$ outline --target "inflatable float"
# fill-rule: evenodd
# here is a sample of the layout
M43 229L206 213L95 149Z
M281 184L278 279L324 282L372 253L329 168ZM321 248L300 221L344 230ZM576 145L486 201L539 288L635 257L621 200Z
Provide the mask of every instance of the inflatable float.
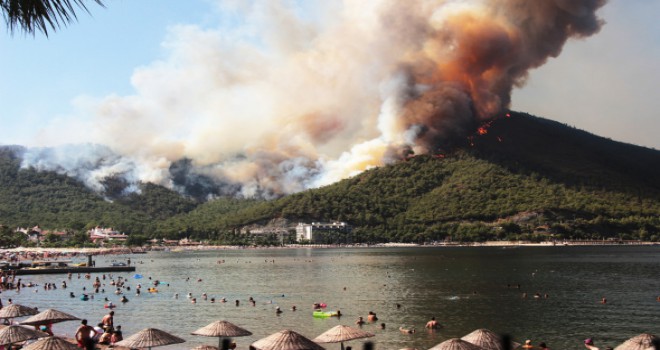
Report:
M318 318L324 318L328 317L339 316L340 315L339 311L334 311L332 312L317 310L313 312L313 317Z

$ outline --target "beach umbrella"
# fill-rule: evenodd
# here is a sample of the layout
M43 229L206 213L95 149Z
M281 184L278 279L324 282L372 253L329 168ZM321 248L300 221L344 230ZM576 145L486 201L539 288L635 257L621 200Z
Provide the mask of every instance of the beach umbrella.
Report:
M37 341L22 348L22 350L80 350L78 346L66 340L59 337L52 336L37 340Z
M13 325L3 328L0 332L0 345L5 345L23 341L31 339L35 339L41 337L47 337L48 334L26 327L17 325Z
M220 350L220 348L214 346L208 345L200 345L190 349L193 350Z
M62 322L66 321L75 320L79 320L80 318L58 310L52 309L47 309L19 323L25 325L41 325L45 324Z
M441 343L429 349L430 350L482 350L482 348L478 346L458 338L452 338Z
M283 330L252 343L252 347L258 350L323 350L324 348L307 338L291 330Z
M21 305L17 304L11 304L0 309L0 318L11 318L34 315L38 313L36 309Z
M123 340L115 343L115 346L121 346L131 348L146 348L150 349L153 347L183 343L185 340L161 330L153 328L148 328L142 330Z
M246 330L227 321L216 321L214 322L191 333L191 334L196 335L206 336L213 337L219 337L219 343L218 348L221 348L221 341L223 337L237 337L253 335L250 331Z
M478 329L461 338L463 340L478 346L486 350L502 350L506 348L503 345L501 337L495 333L489 330L485 329ZM520 344L515 342L511 342L510 349L514 349L520 346Z
M370 337L374 337L374 334L355 328L343 325L337 325L312 340L318 343L335 343L340 342L342 350L344 349L344 341L348 341L350 340Z
M615 348L615 350L653 350L654 348L653 341L656 340L656 341L660 340L659 338L651 334L645 333L636 336L631 338L627 340L623 343Z

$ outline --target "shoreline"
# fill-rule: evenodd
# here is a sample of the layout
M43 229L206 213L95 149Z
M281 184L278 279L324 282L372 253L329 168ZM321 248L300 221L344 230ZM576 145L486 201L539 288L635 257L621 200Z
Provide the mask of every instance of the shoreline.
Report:
M436 244L394 243L371 244L290 244L282 246L259 246L255 247L202 245L140 248L117 247L109 248L104 247L90 248L72 248L18 247L14 248L0 249L0 255L13 254L19 254L54 255L50 259L83 255L119 255L142 254L152 251L168 251L172 252L185 251L245 250L288 249L308 248L313 249L352 248L394 248L417 247L493 247L508 248L531 247L555 247L578 246L653 246L660 245L660 242L640 241L578 241L544 242L535 243L520 241L489 241L485 242L455 243L451 242Z

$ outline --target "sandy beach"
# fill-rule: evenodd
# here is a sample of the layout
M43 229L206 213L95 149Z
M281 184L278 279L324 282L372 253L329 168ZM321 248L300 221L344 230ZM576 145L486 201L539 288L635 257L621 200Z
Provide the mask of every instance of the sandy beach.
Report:
M271 249L312 248L316 249L331 248L349 248L390 247L394 248L417 247L542 247L565 246L619 246L632 245L643 246L656 245L660 243L647 241L625 241L592 240L588 241L550 241L544 242L510 241L462 242L447 242L432 244L398 243L370 244L343 244L339 245L329 244L290 244L282 246L235 246L219 245L164 246L146 247L116 247L76 248L70 247L64 248L20 247L5 249L0 249L0 254L4 255L11 254L35 254L41 257L45 254L52 258L82 255L104 255L141 253L151 251L203 251L257 249Z

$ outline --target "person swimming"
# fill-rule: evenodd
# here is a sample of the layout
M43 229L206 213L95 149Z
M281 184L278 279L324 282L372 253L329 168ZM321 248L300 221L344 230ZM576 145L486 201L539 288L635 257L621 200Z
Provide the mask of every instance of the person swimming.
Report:
M402 326L400 327L399 328L400 332L408 334L414 334L416 331L414 327L408 328L406 328Z

